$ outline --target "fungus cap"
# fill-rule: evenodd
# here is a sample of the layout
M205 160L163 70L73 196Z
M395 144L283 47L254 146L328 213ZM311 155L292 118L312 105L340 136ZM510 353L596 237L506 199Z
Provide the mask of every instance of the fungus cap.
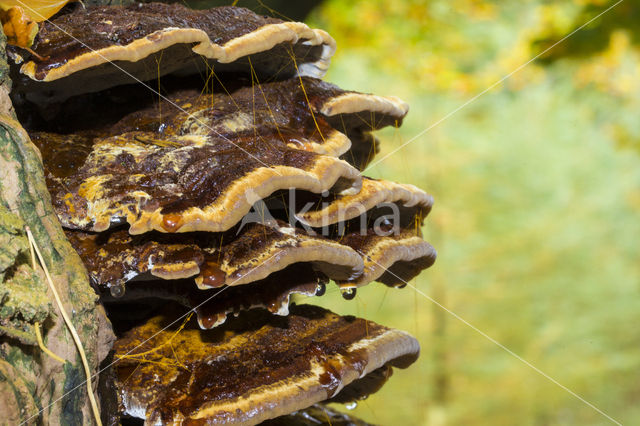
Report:
M183 330L163 329L174 318L156 317L124 334L114 345L119 388L126 414L146 419L146 423L178 424L187 422L215 424L220 423L251 425L305 408L337 395L343 387L389 363L404 368L418 357L419 343L407 333L390 329L362 319L338 316L318 307L303 305L292 307L289 317L274 317L259 311L246 312L214 330L200 331L189 322Z
M253 135L235 138L233 142L222 138L186 135L159 138L147 132L131 132L112 137L95 139L88 135L69 136L44 133L31 134L32 139L42 151L48 186L53 198L56 212L64 227L100 232L123 222L131 224L130 233L138 234L153 230L163 232L226 231L239 222L255 203L281 189L297 188L316 193L327 191L358 191L361 184L361 176L356 169L343 160L288 147L277 137L257 138Z
M321 203L321 208L298 213L297 218L310 227L321 227L327 225L350 220L369 213L367 220L375 219L370 212L374 208L393 204L397 205L401 221L406 222L417 216L421 225L423 219L430 211L433 204L433 197L422 190L413 185L397 183L384 180L379 180L363 177L361 190L356 193L329 194L328 198Z
M151 305L159 305L168 300L178 303L197 314L197 321L201 329L212 329L226 322L229 314L237 315L241 312L256 309L265 309L272 314L282 316L289 316L289 307L292 295L296 294L308 297L321 296L325 291L328 281L324 275L316 271L308 264L294 264L263 279L240 286L225 286L216 289L204 290L196 289L191 280L151 281L131 282L123 296L115 297L102 293L102 300L108 304L122 303L129 304L143 301Z
M338 282L342 288L349 288L360 287L374 281L378 281L393 287L403 287L423 270L433 265L437 255L436 250L419 236L419 230L405 228L396 233L391 233L387 235L378 235L370 231L365 236L355 232L346 235L341 239L342 244L348 245L361 255L364 261L364 272L353 280Z
M108 231L100 234L87 233L80 231L66 230L66 235L86 266L93 284L100 289L123 284L131 280L156 277L168 280L194 277L198 286L204 289L226 285L241 285L260 280L295 263L311 263L315 268L334 280L343 280L355 277L362 272L363 263L359 254L349 247L326 238L308 235L304 230L291 228L282 222L274 226L268 226L258 223L249 223L241 229L234 229L226 233L194 233L171 235L155 233L132 236L125 230Z
M180 4L143 3L124 7L108 6L80 8L43 23L34 51L46 60L30 60L21 66L19 72L26 77L19 82L20 89L36 94L44 89L48 92L49 99L59 99L82 93L101 90L121 84L153 79L172 72L190 73L209 70L213 65L218 70L234 71L254 69L259 75L266 76L299 74L320 77L325 74L335 49L335 41L324 31L310 29L306 24L263 17L243 8L231 7L220 7L207 10L191 10Z
M162 129L163 134L209 134L216 131L228 136L247 130L266 126L274 128L283 136L303 140L297 143L317 153L332 155L344 155L350 148L360 150L369 149L371 142L367 133L390 125L399 126L408 110L407 104L395 97L385 97L343 90L336 86L318 79L294 77L280 81L263 82L236 80L226 82L221 80L222 90L203 96L201 88L177 90L151 107L125 117L114 127L119 130L132 128L140 122L147 123L145 129Z
M351 142L347 136L328 124L324 117L311 109L307 104L297 77L283 82L277 82L252 84L246 81L237 88L238 81L222 83L223 89L203 95L201 88L177 90L161 101L122 117L110 130L116 134L133 130L157 131L160 135L182 135L221 136L231 139L245 134L260 135L267 133L274 134L291 148L304 150L337 157L347 152L351 147Z

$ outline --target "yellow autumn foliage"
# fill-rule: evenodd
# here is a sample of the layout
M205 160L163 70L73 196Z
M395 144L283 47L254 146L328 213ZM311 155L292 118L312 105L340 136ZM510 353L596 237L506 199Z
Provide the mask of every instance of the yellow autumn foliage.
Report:
M5 11L13 7L22 7L28 15L36 22L41 22L51 17L66 5L71 0L0 0L0 9L5 10Z

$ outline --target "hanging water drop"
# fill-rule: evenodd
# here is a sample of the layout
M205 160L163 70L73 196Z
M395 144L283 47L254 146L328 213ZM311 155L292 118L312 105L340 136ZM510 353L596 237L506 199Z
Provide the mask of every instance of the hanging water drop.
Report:
M125 286L122 284L115 284L110 286L110 294L115 298L121 298L125 293Z
M321 296L325 294L326 290L326 284L323 282L318 282L315 292L315 296Z
M356 401L352 401L345 404L345 408L348 410L355 410L353 409L357 408L357 403Z
M344 288L346 289L341 289L342 297L346 300L351 300L355 298L356 294L356 288Z

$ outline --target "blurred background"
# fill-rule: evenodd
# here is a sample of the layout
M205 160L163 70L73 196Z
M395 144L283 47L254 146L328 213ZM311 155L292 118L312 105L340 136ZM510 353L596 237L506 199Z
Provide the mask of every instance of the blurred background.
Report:
M368 171L368 175L415 184L434 195L436 203L423 228L424 236L439 250L437 263L411 284L623 424L640 424L640 1L625 1ZM615 3L601 0L521 1L443 0L365 1L326 0L311 12L306 22L330 32L339 46L326 79L344 88L402 97L412 107L402 127L377 133L383 139L380 159ZM409 287L397 291L376 283L360 290L355 301L344 301L336 291L318 301L342 314L350 313L411 332L422 345L421 359L407 370L397 371L382 391L359 404L353 413L373 423L419 425L608 424L612 422Z
M415 184L433 194L437 202L422 231L439 252L437 263L412 283L436 303L408 287L398 291L376 283L359 290L355 301L344 301L335 288L325 297L312 300L342 314L353 314L411 332L422 344L421 359L407 370L396 372L386 387L356 407L353 413L371 422L386 425L499 425L612 424L610 420L476 331L480 330L624 425L640 423L640 1L625 0L463 108L458 108L616 3L608 0L522 0L515 2L472 0L333 0L302 2L242 0L235 2L268 15L304 19L312 26L326 29L337 41L338 49L326 79L346 89L400 96L412 107L402 127L378 132L383 147L378 159L411 140L409 144L367 171L368 175ZM440 304L478 329L473 329L437 304Z

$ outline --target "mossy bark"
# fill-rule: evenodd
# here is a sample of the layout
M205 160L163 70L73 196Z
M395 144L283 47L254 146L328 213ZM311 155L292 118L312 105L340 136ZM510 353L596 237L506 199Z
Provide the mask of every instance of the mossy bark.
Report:
M63 303L82 341L93 374L98 373L98 366L108 353L114 338L110 325L94 291L90 286L87 273L80 259L66 239L51 205L51 201L45 183L40 155L15 116L9 96L10 87L4 37L0 32L0 423L55 424L91 424L92 419L83 369L77 349L60 313L40 267L33 268L24 226L30 228L41 251ZM41 324L45 344L54 353L66 360L64 364L46 355L37 344L34 325L37 321Z

